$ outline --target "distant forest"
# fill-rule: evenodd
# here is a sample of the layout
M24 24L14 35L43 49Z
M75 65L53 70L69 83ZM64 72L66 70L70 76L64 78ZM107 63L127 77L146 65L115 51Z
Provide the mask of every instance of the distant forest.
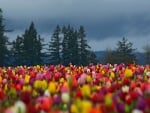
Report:
M44 40L37 31L35 27L34 22L31 22L30 26L27 28L21 36L18 35L14 41L10 42L8 37L5 34L5 32L12 32L10 31L5 29L3 14L1 8L0 11L0 66L12 66L23 65L27 65L27 66L40 64L41 65L46 65L51 64L55 65L60 64L67 65L71 63L75 65L87 65L91 63L100 63L98 62L102 59L98 59L95 53L87 43L86 34L84 27L85 26L81 26L80 25L78 29L76 29L70 25L64 26L56 25L52 34L50 38L50 42L45 42ZM116 49L106 49L105 53L103 57L103 63L113 63L111 64L120 63L137 63L137 59L135 53L136 48L133 48L133 43L129 42L124 36L120 42L119 40L116 46ZM146 63L150 64L150 45L145 45L143 48L145 56Z

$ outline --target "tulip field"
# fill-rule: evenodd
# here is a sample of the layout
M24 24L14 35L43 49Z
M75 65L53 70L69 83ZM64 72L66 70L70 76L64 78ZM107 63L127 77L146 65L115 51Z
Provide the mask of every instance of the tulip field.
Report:
M116 65L106 64L107 65L99 64L95 65L91 64L87 66L76 66L71 64L67 66L59 65L48 65L42 66L38 65L34 66L30 66L4 67L0 67L0 113L150 113L150 65L141 65L131 64L127 65L123 64L114 64Z

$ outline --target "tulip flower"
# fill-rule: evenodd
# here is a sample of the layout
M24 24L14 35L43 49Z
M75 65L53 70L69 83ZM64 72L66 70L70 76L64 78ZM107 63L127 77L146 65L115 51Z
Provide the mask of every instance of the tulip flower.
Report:
M52 94L56 93L57 88L56 87L56 83L52 81L52 82L49 83L48 89L51 95Z
M82 113L88 113L92 107L92 103L90 101L84 100L82 102Z
M89 97L91 94L91 89L89 85L83 85L81 89L82 95L85 97Z
M100 109L96 108L91 108L88 113L102 113L102 111Z
M140 97L137 102L136 104L136 108L142 111L144 111L144 110L146 107L146 103L144 99L145 98Z
M150 65L143 66L132 64L127 65L127 67L123 64L113 64L115 65L108 64L104 65L100 64L95 65L91 64L87 66L75 66L71 64L69 66L57 65L43 66L39 65L26 67L28 66L7 67L0 67L0 113L14 113L18 112L25 113L39 113L37 112L46 113L65 113L69 112L74 113L109 113L113 112L118 113L149 113L150 101Z
M26 106L23 102L19 100L20 101L15 102L14 109L13 107L14 113L26 113Z
M30 77L31 76L27 75L25 77L25 84L28 84L30 79Z
M150 76L150 71L146 72L146 74L149 78Z
M72 104L71 107L71 113L79 113L77 106L74 104Z
M45 90L44 95L49 97L50 96L50 92L47 90L49 89Z
M128 78L132 77L133 75L133 73L131 69L126 69L124 73L125 77Z
M129 92L129 87L127 86L123 86L122 88L122 92L127 93Z
M135 109L131 112L134 113L144 113L144 112L138 109Z
M5 111L5 113L14 113L14 111L13 107L9 107L11 108L7 108Z
M105 97L105 105L107 106L111 106L113 102L112 99L112 95L111 94L107 94Z
M1 100L5 99L7 95L1 90L3 89L0 89L0 100Z
M61 94L61 98L62 102L68 104L70 100L70 96L69 93L64 92L64 93Z
M60 95L56 94L53 96L53 104L59 105L62 102L62 97L64 100L63 100L65 102L65 101L69 101L69 100L65 100L67 98L67 99L70 99L68 97L65 97L65 95L62 96L62 95L59 94ZM64 97L63 97L64 96Z

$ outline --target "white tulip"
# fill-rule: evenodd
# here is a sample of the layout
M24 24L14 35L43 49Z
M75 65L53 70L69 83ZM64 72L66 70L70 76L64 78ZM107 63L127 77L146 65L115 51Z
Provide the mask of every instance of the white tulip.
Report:
M16 102L14 106L14 113L26 113L26 107L25 103L19 100L19 101Z

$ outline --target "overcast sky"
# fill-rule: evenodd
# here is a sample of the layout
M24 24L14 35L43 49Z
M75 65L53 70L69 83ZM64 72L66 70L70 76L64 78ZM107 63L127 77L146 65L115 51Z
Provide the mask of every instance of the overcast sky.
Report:
M133 46L139 50L137 51L142 51L142 47L146 44L150 44L150 0L0 0L0 7L3 11L3 15L5 19L5 24L6 28L13 29L13 32L7 34L12 40L16 38L16 35L22 35L25 29L29 26L31 21L34 21L38 31L45 40L45 41L49 41L51 33L57 24L62 25L67 25L69 24L75 27L79 27L82 24L85 28L88 42L94 51L101 50L105 50L108 46L108 48L112 48L116 47L116 43L124 37L125 37L131 42L133 42Z

